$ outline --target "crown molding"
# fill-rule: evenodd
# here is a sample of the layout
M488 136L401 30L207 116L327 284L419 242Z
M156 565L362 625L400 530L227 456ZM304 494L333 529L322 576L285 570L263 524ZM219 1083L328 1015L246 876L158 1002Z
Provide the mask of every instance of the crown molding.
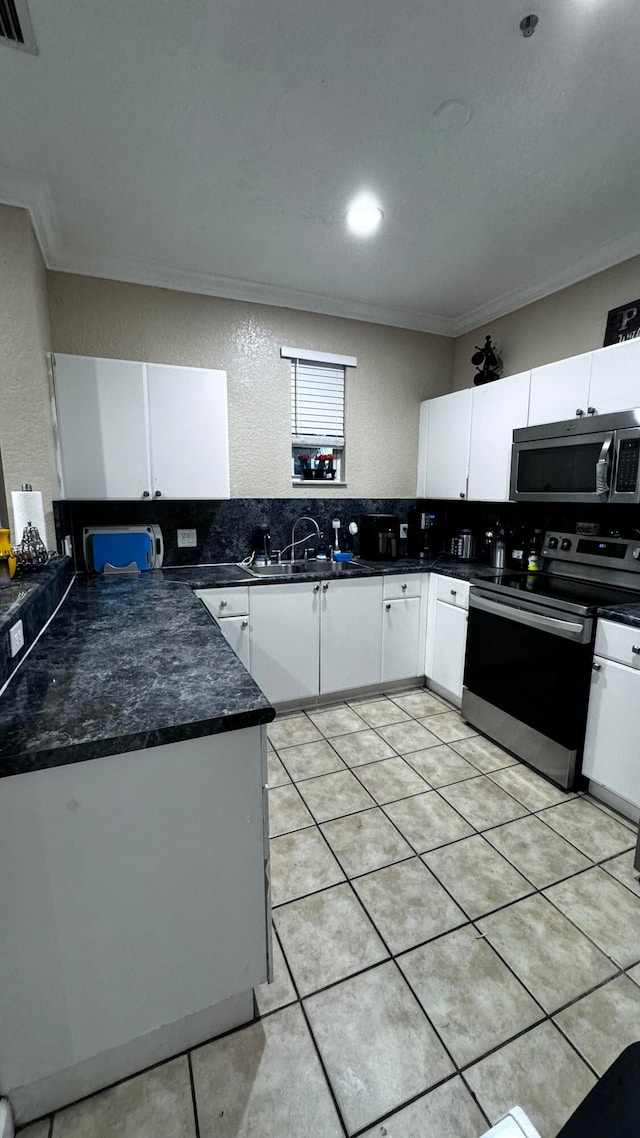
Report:
M458 337L483 326L492 321L511 314L519 309L578 283L640 254L640 229L599 245L559 272L543 279L535 284L511 291L452 320L453 331L449 334Z
M59 245L59 235L55 209L48 179L43 175L0 164L0 203L26 209L30 215L34 232L42 253L45 263L48 269Z
M505 293L457 317L448 317L408 308L366 303L267 284L170 267L154 260L112 256L100 251L83 251L63 248L49 180L43 175L0 164L0 203L28 209L45 264L51 270L279 307L456 338L597 274L640 254L640 229L598 245L569 266L531 285Z
M100 253L88 254L78 251L69 250L53 258L48 267L53 270L213 296L221 298L281 307L451 337L454 324L453 319L410 309L366 303L251 281L169 267L151 260L113 257Z

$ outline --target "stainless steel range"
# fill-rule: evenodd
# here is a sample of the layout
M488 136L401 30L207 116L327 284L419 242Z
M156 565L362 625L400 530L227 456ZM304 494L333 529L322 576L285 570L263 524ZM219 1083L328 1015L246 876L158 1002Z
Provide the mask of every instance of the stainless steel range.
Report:
M574 787L580 770L587 712L597 609L640 600L640 539L588 537L569 533L547 532L543 547L543 570L535 573L501 573L492 578L471 580L462 716L471 724L564 788Z

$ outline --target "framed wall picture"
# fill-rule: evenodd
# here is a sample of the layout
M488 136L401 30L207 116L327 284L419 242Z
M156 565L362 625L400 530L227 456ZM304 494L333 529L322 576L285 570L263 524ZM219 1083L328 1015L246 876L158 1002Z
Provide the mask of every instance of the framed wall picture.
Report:
M625 304L608 312L604 341L603 346L620 343L640 336L640 299Z

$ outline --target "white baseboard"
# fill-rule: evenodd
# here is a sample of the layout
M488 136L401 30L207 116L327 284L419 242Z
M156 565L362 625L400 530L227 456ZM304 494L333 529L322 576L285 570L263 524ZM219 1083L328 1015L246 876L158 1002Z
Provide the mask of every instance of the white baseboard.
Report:
M3 1098L0 1102L0 1138L14 1138L14 1128L11 1110L8 1101Z

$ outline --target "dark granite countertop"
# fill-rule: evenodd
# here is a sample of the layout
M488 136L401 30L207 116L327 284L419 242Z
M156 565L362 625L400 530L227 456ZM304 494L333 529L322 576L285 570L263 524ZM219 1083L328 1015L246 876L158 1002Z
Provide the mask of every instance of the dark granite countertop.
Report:
M157 571L130 578L77 577L62 607L0 698L0 777L6 776L270 722L276 714L194 594Z
M639 602L607 607L598 608L598 617L606 619L636 627L640 627L640 600Z
M483 562L461 562L444 556L429 562L406 559L392 563L349 563L317 565L296 576L252 577L237 565L209 565L151 571L132 578L77 577L62 607L0 698L0 777L185 740L268 722L274 717L273 708L230 648L212 618L193 593L195 589L316 580L328 575L348 578L432 571L464 580L493 575L496 571ZM601 612L609 618L640 625L640 604ZM20 598L12 595L5 605L6 612L15 614ZM56 572L68 569L61 561Z
M166 580L189 585L194 589L200 589L249 585L261 585L316 581L327 577L344 578L396 575L420 572L433 572L466 580L476 576L493 576L496 570L483 562L463 562L444 556L433 560L401 559L394 562L368 562L357 560L349 562L324 562L308 561L306 572L259 575L255 576L238 565L228 564L165 568L160 571Z

